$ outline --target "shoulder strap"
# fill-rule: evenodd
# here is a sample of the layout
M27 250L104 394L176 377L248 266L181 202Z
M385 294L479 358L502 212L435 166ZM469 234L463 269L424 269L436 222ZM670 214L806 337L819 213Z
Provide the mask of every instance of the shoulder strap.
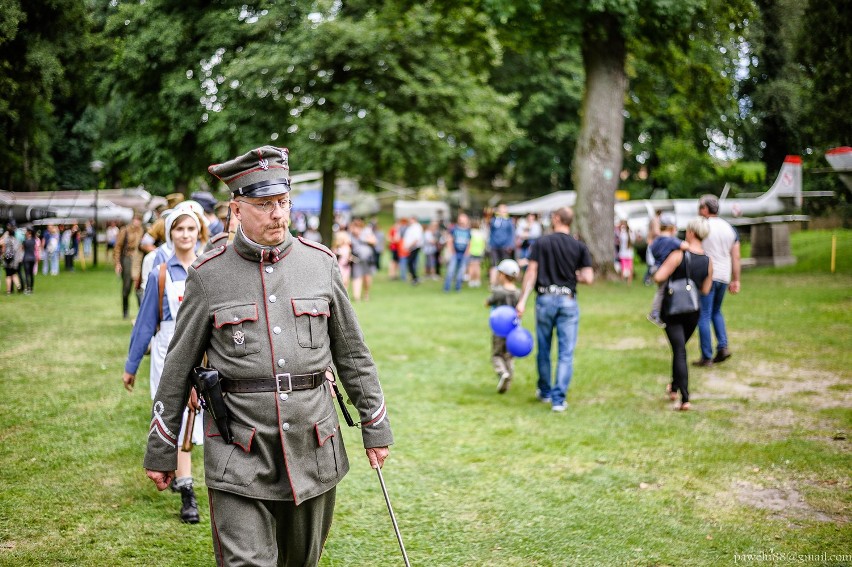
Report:
M688 250L684 252L684 258L686 265L685 270L686 268L686 278L691 280L690 267L690 261L691 255L689 251Z
M158 296L159 300L158 305L159 317L159 321L163 321L163 304L165 288L167 267L167 263L163 261L160 265L158 280Z

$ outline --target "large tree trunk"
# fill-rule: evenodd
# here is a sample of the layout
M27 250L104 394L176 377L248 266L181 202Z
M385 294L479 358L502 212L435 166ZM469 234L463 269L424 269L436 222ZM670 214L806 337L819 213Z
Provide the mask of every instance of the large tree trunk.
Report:
M335 189L337 170L333 169L323 169L322 186L322 197L320 214L319 219L320 223L319 230L323 244L330 248L334 245L332 241L333 235Z
M575 232L585 241L592 255L596 274L606 276L614 275L614 203L622 162L622 149L624 125L624 99L627 82L624 66L626 55L625 39L618 20L610 14L596 14L587 19L583 30L582 51L585 73L585 89L582 107L581 128L574 156L573 181L577 192Z

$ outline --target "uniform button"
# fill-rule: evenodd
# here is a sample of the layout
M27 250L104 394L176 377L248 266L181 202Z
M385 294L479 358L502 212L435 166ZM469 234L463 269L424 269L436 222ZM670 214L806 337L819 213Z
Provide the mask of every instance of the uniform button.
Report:
M286 360L282 358L277 361L277 365L280 367L284 367L285 363L286 365Z
M275 295L270 295L269 298L270 303L275 303L277 299Z
M273 333L277 335L281 333L281 328L277 326L273 328Z
M286 401L288 398L288 394L286 393L280 393L279 396L282 401Z
M287 430L288 432L290 428L290 424L285 422L285 423L282 424L282 430L286 432Z
M318 312L316 308L314 308L313 310L312 308L312 313L315 314Z
M268 266L265 268L265 272L269 274L270 274L273 272L273 268L272 266Z
M238 316L234 316L233 319L234 323L235 322L239 321L239 317Z

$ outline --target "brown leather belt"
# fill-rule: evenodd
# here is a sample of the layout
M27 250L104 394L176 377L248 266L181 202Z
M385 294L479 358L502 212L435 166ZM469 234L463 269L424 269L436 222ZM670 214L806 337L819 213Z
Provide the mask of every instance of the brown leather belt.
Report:
M286 393L292 391L313 389L319 387L326 379L324 370L308 374L291 374L287 373L277 374L275 378L259 379L241 379L237 380L225 378L222 381L222 388L223 392L240 393L249 393L278 391Z

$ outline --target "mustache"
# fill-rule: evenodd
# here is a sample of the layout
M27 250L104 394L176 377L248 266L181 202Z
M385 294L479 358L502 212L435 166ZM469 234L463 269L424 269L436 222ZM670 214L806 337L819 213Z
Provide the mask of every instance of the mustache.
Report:
M283 222L280 222L272 223L265 226L266 230L274 230L280 228L282 228L287 229L288 225L288 223L281 221Z

